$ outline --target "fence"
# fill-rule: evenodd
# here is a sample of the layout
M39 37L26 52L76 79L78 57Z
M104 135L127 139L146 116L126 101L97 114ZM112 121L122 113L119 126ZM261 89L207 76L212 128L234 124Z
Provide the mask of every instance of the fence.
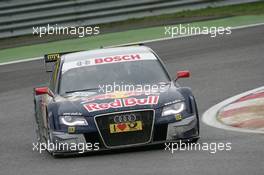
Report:
M132 18L138 18L146 16L152 16L167 13L171 13L183 10L202 8L209 6L218 6L257 1L255 0L227 0L212 2L204 0L29 0L25 1L17 0L2 0L0 3L0 38L9 38L7 37L26 35L32 33L32 26L43 26L48 24L53 25L57 24L61 26L85 26L120 21Z

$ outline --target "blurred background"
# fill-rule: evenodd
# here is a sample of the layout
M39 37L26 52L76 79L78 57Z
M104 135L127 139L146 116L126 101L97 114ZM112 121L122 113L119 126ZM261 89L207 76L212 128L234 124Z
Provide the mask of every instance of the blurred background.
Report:
M125 31L161 26L172 25L226 18L237 16L246 16L255 15L254 20L258 22L264 21L262 14L264 14L264 0L132 0L38 0L29 0L25 1L17 0L0 0L0 61L16 59L17 55L11 54L19 52L5 49L55 41L66 40L68 43L55 44L51 46L46 45L40 48L25 50L27 54L18 56L21 58L39 56L48 52L52 52L73 50L97 48L103 46L119 44L163 37L164 30L155 31L155 37L153 32L154 28L149 31L143 31L139 33L127 33L124 35L118 35L113 37L105 36L101 39L96 38L94 43L92 36L87 36L88 40L79 39L77 35L47 35L40 37L37 35L33 35L33 27L38 27L50 25L78 27L81 26L99 26L100 30L100 35ZM243 24L252 21L252 18L243 19ZM227 22L216 22L225 26ZM238 19L234 22L240 22L242 19ZM234 23L231 21L227 25ZM64 46L59 48L61 44Z

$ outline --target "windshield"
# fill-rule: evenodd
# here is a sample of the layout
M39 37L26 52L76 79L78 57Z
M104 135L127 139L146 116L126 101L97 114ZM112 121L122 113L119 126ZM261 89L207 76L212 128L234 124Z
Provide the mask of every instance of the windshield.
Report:
M104 85L122 84L124 85L128 84L129 85L149 85L162 83L166 83L170 80L168 76L161 65L158 60L143 60L141 61L134 61L109 64L86 66L75 68L70 69L65 72L61 75L60 90L60 94L63 94L76 91L87 90L95 90L100 87Z

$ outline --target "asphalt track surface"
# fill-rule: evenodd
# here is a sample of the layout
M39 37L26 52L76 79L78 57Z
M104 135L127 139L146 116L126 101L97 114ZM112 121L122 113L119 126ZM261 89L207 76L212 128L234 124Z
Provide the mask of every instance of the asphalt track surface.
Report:
M84 174L88 175L117 174L167 174L201 175L210 174L262 175L264 171L264 151L263 147L264 141L263 135L234 132L214 128L201 124L201 142L218 142L232 142L232 150L227 152L223 151L212 154L207 151L178 151L173 154L162 149L145 149L138 151L133 150L71 158L55 159L46 153L32 152L33 130L33 117L32 88L45 82L47 78L40 60L31 62L1 66L0 73L0 175L7 175L11 174L32 175L40 174L45 175L72 175ZM207 109L217 103L229 97L263 85L264 77L264 26L244 29L234 30L231 36L212 38L208 36L198 36L155 42L149 44L163 59L171 74L175 74L176 70L187 69L192 72L192 78L179 81L182 85L191 87L197 99L200 115Z

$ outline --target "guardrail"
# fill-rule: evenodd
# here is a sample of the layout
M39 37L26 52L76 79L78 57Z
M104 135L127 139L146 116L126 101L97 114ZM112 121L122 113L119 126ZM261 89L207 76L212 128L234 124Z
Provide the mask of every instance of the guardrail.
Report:
M32 33L32 27L43 26L48 24L53 25L57 24L63 26L85 26L120 21L132 18L138 18L146 16L152 16L167 13L171 13L183 10L202 8L209 6L218 6L241 3L257 1L255 0L226 0L214 2L210 2L205 0L131 0L58 0L29 0L25 1L13 0L0 1L0 38L4 38L25 35Z

